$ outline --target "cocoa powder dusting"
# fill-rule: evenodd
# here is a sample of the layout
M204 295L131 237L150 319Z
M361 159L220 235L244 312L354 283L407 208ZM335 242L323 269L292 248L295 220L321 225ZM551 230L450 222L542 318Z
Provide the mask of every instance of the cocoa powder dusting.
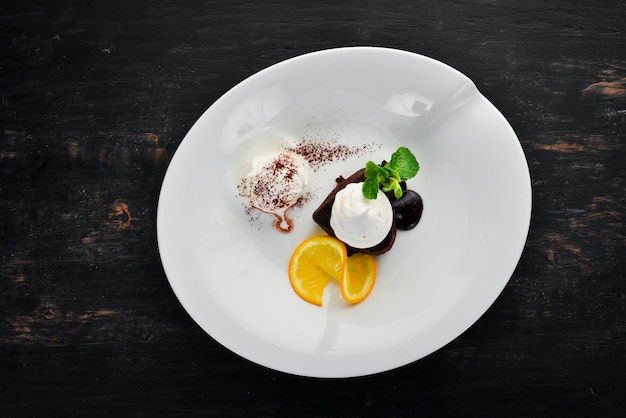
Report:
M242 179L237 187L240 195L248 200L250 207L246 212L250 215L253 209L272 215L275 219L272 225L278 232L289 233L293 228L293 222L288 216L286 212L299 201L301 191L307 181L300 178L300 172L303 168L306 172L305 162L292 153L283 152L261 163L249 175Z
M344 161L351 157L359 155L372 150L381 148L379 144L367 143L354 146L348 146L333 140L320 141L314 138L304 137L293 147L286 148L288 151L296 153L305 159L313 171L318 171L320 167L339 161Z
M259 219L259 213L268 213L274 217L272 224L273 228L282 233L289 233L293 229L294 223L292 218L286 214L294 208L300 208L308 201L314 197L309 190L300 196L294 192L293 184L299 180L299 170L301 163L293 154L297 154L307 162L312 171L317 172L321 167L381 148L381 144L368 143L352 146L348 146L331 139L321 141L319 138L303 137L293 147L283 147L288 152L281 153L264 165L261 171L251 179L247 177L242 179L237 187L240 196L247 199L246 213L250 218L251 223Z
M255 176L255 181L253 184L253 188L250 192L255 206L262 210L272 212L286 209L293 204L295 200L293 183L298 175L298 169L300 165L291 154L281 153L267 164L263 167L263 171Z

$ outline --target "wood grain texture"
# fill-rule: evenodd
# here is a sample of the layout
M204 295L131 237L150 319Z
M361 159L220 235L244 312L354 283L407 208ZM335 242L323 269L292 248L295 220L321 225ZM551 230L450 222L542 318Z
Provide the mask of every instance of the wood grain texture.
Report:
M586 2L544 1L407 1L289 2L195 1L65 2L2 2L0 14L0 416L189 416L300 416L619 416L626 407L626 226L626 3L622 1ZM507 118L518 135L528 160L533 186L533 216L526 249L508 286L487 313L467 332L431 356L395 371L358 379L320 380L295 377L262 368L229 352L201 331L183 310L171 290L161 266L156 241L156 206L161 183L170 159L190 126L217 98L246 77L274 63L312 50L351 45L374 45L405 49L436 58L466 73Z

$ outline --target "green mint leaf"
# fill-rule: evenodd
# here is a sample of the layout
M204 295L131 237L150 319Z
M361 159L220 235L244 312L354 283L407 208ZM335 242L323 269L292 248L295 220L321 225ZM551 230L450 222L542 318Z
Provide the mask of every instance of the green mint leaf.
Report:
M402 189L399 181L398 181L394 178L388 178L383 182L382 183L382 188L383 192L388 192L393 191L396 198L398 198L402 196Z
M383 192L388 192L392 190L393 190L394 186L393 185L392 179L388 178L386 179L380 183L382 188Z
M366 164L365 171L365 177L368 178L379 179L383 179L387 177L387 173L385 169L381 167L372 161L368 161Z
M372 200L377 198L379 187L385 192L393 191L395 198L399 199L403 194L400 182L411 178L415 176L419 170L419 164L414 156L408 148L404 147L400 147L392 155L390 161L386 163L383 168L372 161L367 162L365 168L365 180L362 187L363 194L368 199Z
M384 168L386 173L386 177L400 181L402 180L400 175L397 169L391 168L388 163L387 163Z
M399 183L396 183L396 185L394 188L394 196L396 199L400 199L402 197L403 193L402 189Z
M362 186L362 190L364 197L370 200L373 200L377 198L378 194L379 187L379 183L375 177L374 178L370 177L365 179Z
M389 163L390 167L396 170L402 180L407 180L414 177L419 170L419 164L414 156L408 148L404 147L399 147L397 151L393 153L391 159Z

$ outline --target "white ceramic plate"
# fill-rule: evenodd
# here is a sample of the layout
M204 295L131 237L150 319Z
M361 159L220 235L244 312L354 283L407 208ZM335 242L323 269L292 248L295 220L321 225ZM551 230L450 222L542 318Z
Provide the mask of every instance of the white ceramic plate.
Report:
M163 183L158 208L158 241L163 265L174 292L190 315L209 335L234 352L254 362L287 373L319 377L348 377L378 373L413 362L441 348L469 328L497 298L515 269L527 238L531 209L531 187L527 164L520 143L507 121L466 76L440 62L412 53L382 48L358 47L320 51L284 61L249 77L216 101L200 118L181 143L172 160ZM347 176L370 160L386 160L400 144L410 148L421 163L421 171L408 185L422 195L425 204L422 220L414 230L399 233L393 250L378 258L378 281L370 296L359 305L347 306L337 296L337 288L329 288L322 308L303 302L290 288L286 268L292 251L303 239L320 232L311 219L312 212L332 188L337 175ZM377 144L369 151L310 173L311 201L291 212L296 226L291 234L274 232L268 215L250 216L237 193L237 182L245 174L253 155L302 138L324 141L330 139L355 147L362 143Z

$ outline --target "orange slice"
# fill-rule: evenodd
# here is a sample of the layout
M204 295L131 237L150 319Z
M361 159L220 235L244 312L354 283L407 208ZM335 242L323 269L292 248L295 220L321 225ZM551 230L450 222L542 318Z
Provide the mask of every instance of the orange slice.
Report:
M361 302L369 295L375 284L377 267L375 257L371 255L361 253L357 253L347 258L347 274L345 274L343 280L340 280L340 285L342 296L346 301L353 304Z
M345 246L341 241L330 236L314 236L303 241L294 251L290 260L288 270L290 282L294 290L302 299L313 304L321 306L322 302L323 290L332 278L344 283L347 270L347 254Z

